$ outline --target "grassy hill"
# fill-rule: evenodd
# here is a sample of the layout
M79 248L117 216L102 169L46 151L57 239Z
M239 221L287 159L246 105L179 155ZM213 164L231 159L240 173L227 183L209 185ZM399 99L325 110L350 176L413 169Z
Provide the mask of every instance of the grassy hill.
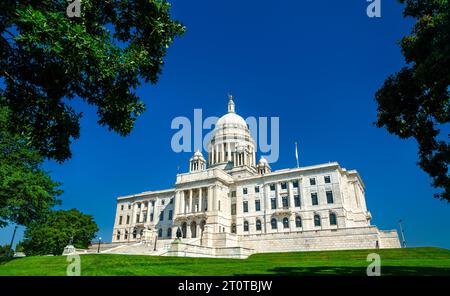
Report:
M253 255L246 260L197 258L165 257L101 254L81 255L81 275L91 276L99 275L238 275L366 275L366 269L369 264L366 260L368 254L375 252L381 256L381 275L450 275L450 250L435 248L409 248L407 249L364 250L312 252L257 254ZM51 257L45 256L15 259L0 265L0 275L65 275L67 266L66 257L60 256Z

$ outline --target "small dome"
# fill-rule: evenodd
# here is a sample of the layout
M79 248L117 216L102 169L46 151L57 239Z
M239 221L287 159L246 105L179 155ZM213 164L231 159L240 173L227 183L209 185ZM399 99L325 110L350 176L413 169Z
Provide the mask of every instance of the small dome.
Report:
M194 156L204 157L203 156L203 155L197 148L197 150L194 154Z
M267 159L262 156L261 157L259 161L259 164L264 164L268 165L268 163Z

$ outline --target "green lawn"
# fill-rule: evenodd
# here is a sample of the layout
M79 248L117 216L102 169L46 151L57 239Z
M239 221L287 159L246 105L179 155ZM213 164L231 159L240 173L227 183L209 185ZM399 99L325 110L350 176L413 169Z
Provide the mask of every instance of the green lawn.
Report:
M307 252L260 254L253 255L246 260L195 258L161 257L102 254L81 255L81 275L192 275L332 275L365 275L368 264L366 260L368 254L374 252L375 250L353 250L347 251ZM435 248L409 248L407 249L376 250L381 257L381 275L450 275L450 250ZM65 275L67 266L66 257L61 256L51 257L42 256L16 259L9 262L0 264L0 275Z

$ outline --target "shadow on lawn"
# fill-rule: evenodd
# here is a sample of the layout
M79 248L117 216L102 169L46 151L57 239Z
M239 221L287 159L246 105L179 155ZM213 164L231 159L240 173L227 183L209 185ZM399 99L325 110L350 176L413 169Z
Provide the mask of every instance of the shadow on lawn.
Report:
M272 275L287 276L328 276L332 275L345 276L366 276L366 267L347 267L325 266L323 267L279 267L268 270ZM397 275L402 276L408 275L409 276L437 276L450 275L450 268L428 267L418 267L396 266L389 266L385 267L381 266L381 276L393 276ZM235 274L238 275L246 275L244 274Z

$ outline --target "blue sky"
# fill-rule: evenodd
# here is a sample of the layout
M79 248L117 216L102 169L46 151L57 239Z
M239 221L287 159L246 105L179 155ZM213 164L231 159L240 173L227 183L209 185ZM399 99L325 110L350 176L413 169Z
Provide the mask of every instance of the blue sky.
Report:
M63 182L63 208L76 208L94 216L101 229L100 234L107 242L111 239L116 197L148 190L168 188L174 184L178 166L186 172L191 153L176 153L171 150L171 137L176 132L170 128L173 117L184 116L193 119L194 108L202 108L204 116L219 116L226 112L227 94L233 92L238 113L244 117L275 116L280 117L280 158L271 168L280 169L295 166L294 142L298 140L301 166L337 161L344 167L358 170L365 182L367 205L373 216L372 223L383 229L397 229L397 220L403 219L407 242L411 246L437 246L450 248L450 221L448 217L449 205L431 197L435 191L430 185L430 178L417 167L417 147L414 140L401 140L374 126L376 115L375 93L388 75L400 69L404 64L397 42L410 31L413 21L402 18L402 6L395 1L382 0L382 17L377 19L366 17L366 0L344 1L242 1L172 0L172 14L188 28L186 34L176 40L169 50L162 75L157 85L144 85L137 91L149 108L139 119L133 132L127 137L121 137L96 124L95 109L78 102L74 106L85 113L81 123L81 138L72 145L73 158L61 165L51 162L44 164L54 179ZM8 243L11 237L12 227L0 230L0 243Z

